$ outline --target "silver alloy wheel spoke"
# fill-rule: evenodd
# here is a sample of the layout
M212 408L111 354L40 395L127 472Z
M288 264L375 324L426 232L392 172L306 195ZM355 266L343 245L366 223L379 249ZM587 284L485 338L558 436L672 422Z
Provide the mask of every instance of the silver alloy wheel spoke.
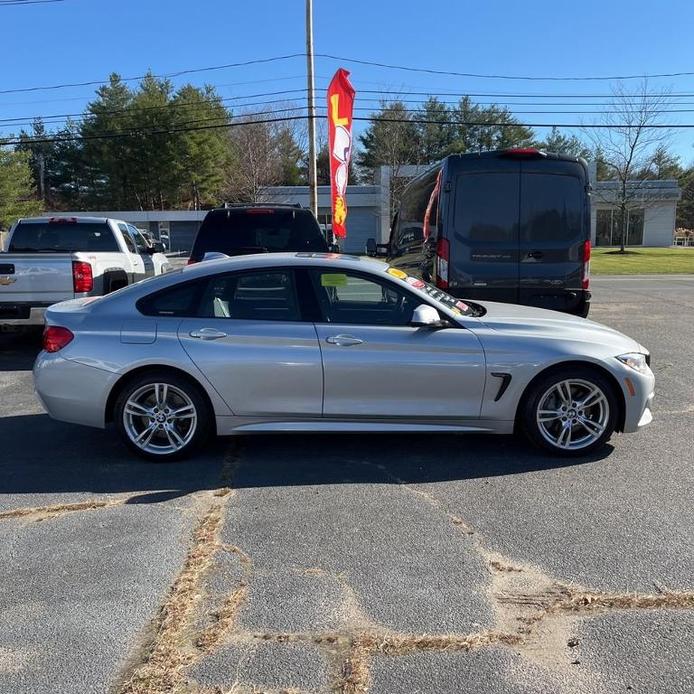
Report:
M130 401L128 401L125 408L125 412L134 416L137 416L151 418L153 415L153 411L151 408L147 408L137 403Z
M170 412L170 417L174 419L188 419L195 416L195 409L193 405L186 405Z
M557 448L576 450L587 447L599 439L604 433L608 425L610 414L609 403L605 394L600 387L590 381L582 379L566 379L552 385L541 397L536 412L536 421L540 432L544 439Z
M557 420L562 417L562 410L538 410L538 421L544 422Z
M592 434L594 434L598 436L602 434L604 430L604 426L602 426L598 423L584 417L579 417L578 422L581 426Z
M129 439L140 449L151 454L163 455L177 452L186 446L194 436L198 425L198 416L196 407L186 392L175 386L165 383L152 383L137 389L127 400L123 409L123 423Z

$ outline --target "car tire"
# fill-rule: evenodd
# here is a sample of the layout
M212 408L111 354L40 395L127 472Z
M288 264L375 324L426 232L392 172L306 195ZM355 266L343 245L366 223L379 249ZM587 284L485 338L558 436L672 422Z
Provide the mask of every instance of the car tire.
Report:
M589 367L567 367L553 370L532 384L524 399L520 412L519 423L525 436L535 445L556 455L574 457L587 455L599 449L609 440L619 421L619 402L612 382L598 371Z
M166 371L152 371L141 374L127 382L118 395L114 408L114 419L119 433L127 447L142 457L155 462L167 462L188 457L207 439L212 429L212 413L201 388L191 379Z

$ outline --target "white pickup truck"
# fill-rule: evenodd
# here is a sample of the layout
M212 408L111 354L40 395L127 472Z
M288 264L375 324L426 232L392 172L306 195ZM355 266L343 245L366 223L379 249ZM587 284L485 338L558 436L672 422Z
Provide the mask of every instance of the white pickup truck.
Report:
M21 219L11 228L6 245L7 251L0 253L0 328L41 326L46 308L55 303L74 298L103 295L142 279L172 270L165 256L156 244L150 245L135 227L123 221L100 217L42 217Z

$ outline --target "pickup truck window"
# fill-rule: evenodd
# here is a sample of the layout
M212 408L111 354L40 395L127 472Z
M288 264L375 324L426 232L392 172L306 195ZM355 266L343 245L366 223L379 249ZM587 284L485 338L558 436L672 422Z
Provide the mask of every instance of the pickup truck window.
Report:
M15 228L9 245L8 252L22 253L56 253L86 251L105 252L119 252L119 248L112 231L107 223L75 222L60 223L56 222L20 222Z
M123 238L129 252L133 254L137 254L138 252L134 242L132 238L126 225L124 224L119 224L118 226L122 233Z

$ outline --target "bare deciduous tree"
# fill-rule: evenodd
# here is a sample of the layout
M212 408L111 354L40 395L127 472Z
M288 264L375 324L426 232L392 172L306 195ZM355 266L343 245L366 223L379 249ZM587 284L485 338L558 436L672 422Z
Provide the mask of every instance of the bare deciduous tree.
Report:
M616 186L597 193L596 197L618 208L620 215L620 253L625 251L628 214L638 200L639 208L658 197L657 193L644 183L655 157L663 148L669 136L669 129L656 126L663 126L663 114L670 102L669 91L650 91L648 81L644 79L637 89L629 91L620 83L613 88L613 97L609 108L604 112L598 125L606 126L587 130L586 134L594 146L600 170L606 172L606 177L616 182Z

